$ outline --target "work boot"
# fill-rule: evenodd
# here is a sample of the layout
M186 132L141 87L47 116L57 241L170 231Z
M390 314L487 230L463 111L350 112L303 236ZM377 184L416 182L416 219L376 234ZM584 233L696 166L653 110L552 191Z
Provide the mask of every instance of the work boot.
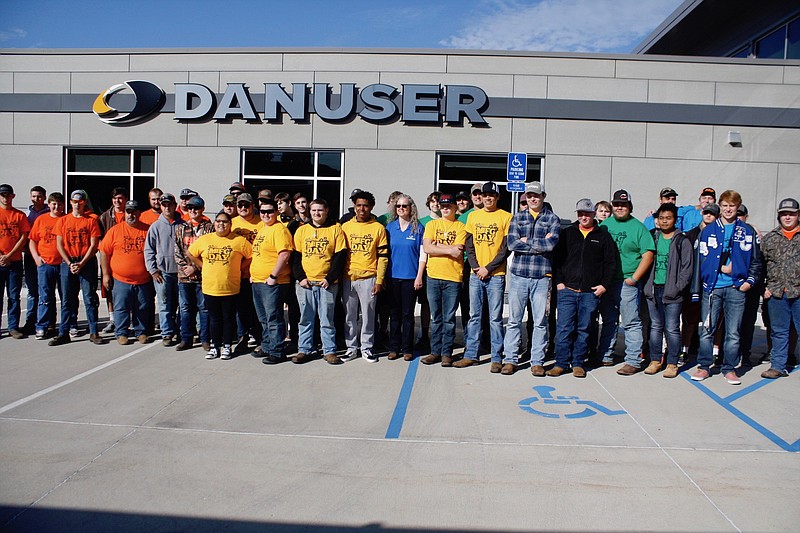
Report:
M438 363L442 360L441 356L431 354L421 359L421 362L426 365L430 365Z
M546 375L552 377L557 377L562 375L565 371L565 369L559 366L554 366L546 372Z
M516 369L516 365L509 363L503 365L500 373L503 375L513 375Z
M531 368L531 372L534 377L544 377L546 374L544 367L541 365L533 365Z
M661 370L661 362L656 360L654 360L649 363L648 367L644 370L644 373L648 375L653 375L657 373Z
M464 368L478 364L478 360L475 359L463 358L462 359L454 363L453 362L453 367L460 368Z
M490 372L494 374L499 373L502 371L502 364L498 362L491 362Z
M444 367L452 367L453 363L452 356L442 356L441 361L441 366Z
M673 378L677 377L678 373L678 366L674 364L668 364L662 375L665 378Z
M626 364L617 370L617 375L627 376L631 376L639 372L641 369L628 364Z

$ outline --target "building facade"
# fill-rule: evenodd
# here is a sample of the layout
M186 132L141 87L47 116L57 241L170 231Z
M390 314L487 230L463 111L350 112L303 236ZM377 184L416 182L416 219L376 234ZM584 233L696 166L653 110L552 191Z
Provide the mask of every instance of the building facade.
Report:
M782 197L800 195L800 61L629 55L431 50L252 49L193 50L0 50L0 180L16 187L18 207L26 203L27 190L36 183L56 192L86 187L98 209L109 206L111 188L124 184L142 201L152 186L175 193L188 186L205 197L208 211L216 210L232 182L242 181L252 192L264 187L326 198L337 213L347 209L352 188L371 190L377 197L379 214L390 191L401 190L412 195L425 215L424 199L431 190L466 191L472 183L492 179L505 186L508 152L528 154L527 181L542 180L556 214L569 219L579 198L609 199L614 190L625 187L633 196L634 215L642 218L658 204L659 189L669 185L679 192L678 204L693 204L704 186L740 191L757 227L774 227L774 208ZM510 210L514 199L508 192L502 202Z

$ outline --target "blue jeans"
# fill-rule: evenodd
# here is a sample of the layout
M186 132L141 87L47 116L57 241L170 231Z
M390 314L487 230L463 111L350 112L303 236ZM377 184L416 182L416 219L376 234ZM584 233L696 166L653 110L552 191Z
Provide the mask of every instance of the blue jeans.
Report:
M527 302L531 301L531 312L533 323L533 333L531 341L531 365L543 365L548 339L548 325L547 302L551 279L547 277L537 278L528 278L509 274L509 318L507 323L504 344L505 357L502 362L517 365L519 346Z
M793 321L796 331L800 331L800 298L788 298L784 297L780 298L774 295L767 300L769 316L771 323L772 353L771 360L771 368L782 372L786 370L786 366L789 349L789 342L790 328Z
M237 296L236 303L236 312L237 334L239 338L246 338L246 335L251 334L256 343L261 344L263 335L262 328L255 311L252 287L250 278L241 278L240 291Z
M320 335L324 354L332 354L336 352L336 331L334 325L334 309L338 284L330 285L326 290L318 285L312 285L307 289L296 283L295 290L300 309L298 351L307 354L312 352L314 341L314 327L318 316L320 323Z
M60 265L51 265L43 262L42 266L37 267L39 295L39 301L37 311L36 330L46 330L56 325L56 293L57 287L62 300L65 298L58 282L60 274Z
M639 313L639 285L631 286L620 280L613 283L607 292L602 295L600 302L600 312L603 322L599 341L598 352L606 361L613 359L616 340L617 326L620 322L623 327L626 347L625 352L625 363L638 368L640 367L643 340L642 325Z
M93 258L76 274L72 274L67 263L62 262L60 267L61 285L63 293L61 309L61 323L59 329L59 336L68 335L70 326L76 324L78 311L78 294L82 292L90 334L97 334L97 329L99 298L97 294L98 272L97 260Z
M208 312L205 304L205 300L200 283L182 283L178 282L178 294L180 314L180 336L183 341L191 342L195 331L198 314L200 326L199 337L201 342L210 342L209 319Z
M178 305L178 282L176 273L161 273L164 279L163 283L154 283L158 301L158 310L161 333L163 338L175 336L178 333L176 321L176 317Z
M114 279L112 295L113 301L115 332L115 337L127 336L131 320L131 315L133 316L132 327L136 337L145 334L149 318L152 314L152 309L154 298L153 281L138 285L130 284Z
M570 364L570 354L572 367L583 367L588 349L588 339L593 316L600 299L592 292L578 292L566 288L558 291L557 300L557 322L555 351L556 359L556 366L566 369Z
M682 303L663 303L664 286L654 285L654 299L648 299L648 306L651 322L649 344L651 361L662 361L663 336L667 341L667 347L666 364L677 364L681 347L682 339L680 331Z
M461 283L452 281L438 279L428 277L427 282L427 295L431 314L430 347L432 355L452 356L455 333L455 314L459 304L459 295Z
M503 314L505 275L492 276L485 280L480 280L475 274L471 274L469 282L470 296L470 319L467 326L464 357L470 359L477 360L479 347L482 334L481 317L484 302L488 302L491 345L491 362L500 363L502 359L504 335L502 312Z
M266 283L251 283L255 311L262 328L261 349L265 355L279 358L283 356L284 344L286 333L286 325L284 320L283 307L286 298L285 294L290 285L286 284L278 284L270 286Z
M9 265L0 267L0 322L2 315L2 303L3 293L7 292L8 308L8 330L19 329L19 322L21 310L20 299L23 276L23 264L21 260L11 262Z
M24 273L25 283L28 291L27 296L26 324L29 328L36 323L38 316L39 287L38 278L38 268L35 261L31 255L26 252L23 256Z
M702 298L700 338L699 351L697 361L700 368L708 371L714 360L713 349L713 338L719 326L721 313L724 309L725 328L724 351L723 365L721 369L722 375L734 370L738 363L739 357L740 328L745 304L746 294L735 287L731 287L717 288L710 293L703 291Z

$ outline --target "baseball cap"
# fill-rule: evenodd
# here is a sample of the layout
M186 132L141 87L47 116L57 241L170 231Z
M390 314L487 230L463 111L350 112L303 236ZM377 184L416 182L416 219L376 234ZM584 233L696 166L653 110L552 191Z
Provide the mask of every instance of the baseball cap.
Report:
M481 183L476 183L471 187L470 192L471 194L477 191L477 192L481 192L482 190L483 184Z
M676 197L679 195L678 194L673 188L669 187L664 187L660 192L660 197L664 198L665 197Z
M85 191L83 190L74 190L71 195L70 198L76 200L87 200L87 195Z
M232 194L235 191L244 192L246 189L244 185L240 182L233 182L229 188L229 190Z
M778 213L785 212L796 212L800 211L800 205L796 199L792 198L784 198L780 203L777 210Z
M737 216L748 216L749 214L747 207L743 204L741 204L737 210Z
M14 194L14 190L12 186L9 184L4 184L0 185L0 193L3 194Z
M175 203L176 201L174 195L171 193L164 193L160 198L160 203L170 202Z
M543 185L539 182L533 182L526 185L525 193L533 193L541 195L545 193Z
M185 188L180 191L179 197L182 199L184 198L197 196L198 194L197 192L193 190L188 188Z
M198 195L199 196L194 196L187 201L187 206L192 206L196 207L203 208L205 207L205 203L203 199Z
M353 189L349 197L352 201L353 197L362 192L362 190L358 188L354 188L356 189Z
M701 190L700 196L712 196L716 201L716 194L715 189L714 189L710 187L707 187Z
M139 211L140 210L139 206L138 201L134 200L128 200L125 205L125 209L126 211L130 209L135 211Z
M453 195L445 193L443 193L439 198L439 204L453 204L454 200Z
M627 203L632 204L632 200L628 192L621 189L614 192L612 199L612 203Z
M455 195L455 199L457 200L461 199L465 199L469 200L470 196L466 191L460 191Z
M717 217L721 216L720 215L720 208L718 204L714 203L707 205L702 211L703 214L708 213L714 214Z
M236 198L233 194L228 194L223 197L222 202L223 204L227 203L231 203L235 204L236 202Z
M595 212L595 208L594 204L589 198L584 198L579 200L576 204L576 212Z
M495 194L499 195L500 191L498 186L495 182L489 181L484 183L481 190L482 194ZM440 201L441 204L441 198Z
M237 203L240 202L246 202L253 203L253 198L251 194L246 192L238 195L237 200L236 198Z

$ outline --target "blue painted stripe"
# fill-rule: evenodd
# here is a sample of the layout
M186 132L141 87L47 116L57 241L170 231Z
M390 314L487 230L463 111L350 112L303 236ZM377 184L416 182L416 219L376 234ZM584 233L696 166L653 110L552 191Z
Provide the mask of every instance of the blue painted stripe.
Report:
M726 410L738 418L743 422L778 446L782 449L789 452L800 452L800 440L793 443L789 443L731 405L727 399L724 399L699 382L691 380L687 372L680 375Z
M776 381L774 380L763 378L761 380L747 387L743 388L739 390L735 393L728 396L724 398L724 401L728 403L732 402L771 383ZM800 365L791 371L790 374L794 373L800 369Z
M419 363L420 356L418 354L409 364L403 384L395 407L394 412L386 432L385 439L395 439L399 438L403 425L408 405L412 392Z

